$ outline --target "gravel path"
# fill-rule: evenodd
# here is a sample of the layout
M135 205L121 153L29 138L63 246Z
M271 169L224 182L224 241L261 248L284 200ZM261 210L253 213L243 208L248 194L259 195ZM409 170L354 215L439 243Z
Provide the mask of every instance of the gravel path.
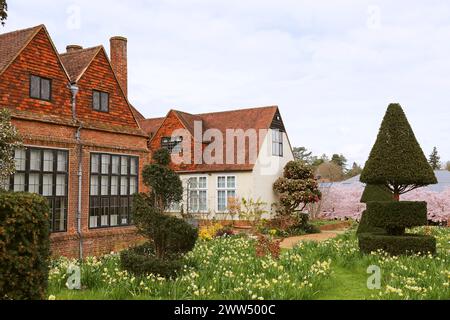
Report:
M311 234L293 237L286 238L281 242L280 247L284 249L291 249L297 245L300 241L319 241L317 242L323 241L334 238L341 234L345 233L346 230L335 230L331 231L322 231L321 233L315 234Z

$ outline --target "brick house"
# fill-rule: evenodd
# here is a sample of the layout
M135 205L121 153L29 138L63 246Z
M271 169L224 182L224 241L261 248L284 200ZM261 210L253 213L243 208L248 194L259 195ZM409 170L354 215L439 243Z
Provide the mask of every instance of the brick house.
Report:
M150 149L168 148L172 154L172 161L177 155L179 160L172 164L173 169L179 173L183 182L184 192L182 203L172 204L171 213L187 213L205 219L229 220L238 218L229 215L229 207L244 199L260 200L266 204L262 207L267 213L263 216L268 219L274 211L272 205L277 199L272 187L275 180L281 176L286 163L294 159L292 150L278 106L265 107L199 114L191 114L171 109L165 118L140 120L141 126L150 136Z
M26 150L17 150L15 154L17 173L4 185L11 190L35 192L46 196L51 206L51 241L53 254L73 257L94 255L120 249L139 240L132 223L130 208L132 193L144 190L139 174L143 165L149 161L148 136L141 128L138 121L143 118L131 105L127 99L127 77L126 38L117 37L111 38L111 62L102 46L86 49L76 46L68 46L66 53L58 54L45 26L39 26L0 35L0 108L7 108L11 111L13 122L23 137Z
M51 244L53 255L63 255L71 257L83 257L107 253L124 248L143 240L136 234L131 209L131 196L136 192L146 191L140 175L143 167L150 162L152 149L167 148L172 152L172 167L181 175L186 195L181 203L171 205L174 213L188 212L196 214L207 214L207 218L226 219L229 198L259 198L267 203L267 212L276 198L271 185L281 175L284 165L294 158L278 106L194 115L172 109L164 118L145 119L129 102L127 96L127 39L122 37L110 38L110 59L102 45L85 49L77 45L68 45L65 53L58 53L44 25L0 35L0 108L9 108L13 123L22 135L26 149L15 151L16 173L7 181L0 182L7 190L39 193L48 199L51 209ZM234 130L231 140L227 137L225 144L219 145L220 136L227 136L229 130Z

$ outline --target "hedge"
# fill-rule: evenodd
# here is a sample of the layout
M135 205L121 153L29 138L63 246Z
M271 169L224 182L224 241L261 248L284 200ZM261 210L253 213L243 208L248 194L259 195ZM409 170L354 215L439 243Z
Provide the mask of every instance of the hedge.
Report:
M392 255L419 254L436 253L436 240L434 237L425 235L408 234L401 236L395 236L384 234L364 233L359 235L359 245L361 252L369 254L380 249Z
M400 202L394 201L389 201L387 202L368 202L367 204L368 220L370 225L382 228L387 229L389 234L403 234L405 228L410 228L425 225L427 224L427 202L414 202L404 201ZM396 233L395 230L399 230ZM393 231L393 233L388 231Z
M385 231L383 228L377 227L370 224L367 211L366 209L362 214L361 217L356 234L358 235L364 233L384 233Z
M362 203L366 203L372 201L394 201L394 196L393 194L386 186L382 185L376 185L368 184L365 188L360 201Z
M46 199L35 194L25 193L0 192L0 299L29 300L46 299L49 260L50 252L48 203Z

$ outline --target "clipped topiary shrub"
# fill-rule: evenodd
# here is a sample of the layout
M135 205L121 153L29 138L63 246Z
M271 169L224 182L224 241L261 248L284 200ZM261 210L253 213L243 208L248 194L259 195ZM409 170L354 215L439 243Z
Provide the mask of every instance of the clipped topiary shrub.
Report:
M372 201L394 201L393 194L390 190L383 185L376 185L368 184L365 188L360 201L362 203L366 203Z
M388 234L395 235L403 235L405 228L409 228L426 225L427 223L427 206L426 202L409 202L411 201L395 202L371 202L367 203L368 213L369 211L368 218L369 224L386 230Z
M386 231L382 228L371 225L369 221L368 216L367 210L363 210L361 217L356 234L358 235L364 233L383 233Z
M382 250L392 255L413 254L425 254L429 253L434 254L436 253L436 240L433 236L410 234L406 234L402 236L394 236L385 234L367 233L363 233L359 235L359 247L362 253L369 254L378 250Z
M29 300L46 299L50 250L49 238L50 234L48 203L46 199L35 194L24 193L0 192L0 299Z

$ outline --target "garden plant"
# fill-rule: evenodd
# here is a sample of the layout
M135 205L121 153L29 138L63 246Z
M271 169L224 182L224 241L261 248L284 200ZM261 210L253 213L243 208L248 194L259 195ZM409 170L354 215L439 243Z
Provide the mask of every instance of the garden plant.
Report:
M405 229L420 226L427 224L427 202L400 201L400 195L424 186L437 183L435 175L424 154L402 109L399 104L390 104L385 115L379 131L377 139L364 168L360 178L361 182L387 189L393 194L393 201L387 201L382 194L371 194L376 198L374 202L367 195L367 209L363 216L364 224L369 226L368 230L359 230L359 245L362 252L369 253L381 249L393 255L403 254L436 252L436 241L434 237L427 235L405 234ZM375 227L380 229L370 230L370 227Z

